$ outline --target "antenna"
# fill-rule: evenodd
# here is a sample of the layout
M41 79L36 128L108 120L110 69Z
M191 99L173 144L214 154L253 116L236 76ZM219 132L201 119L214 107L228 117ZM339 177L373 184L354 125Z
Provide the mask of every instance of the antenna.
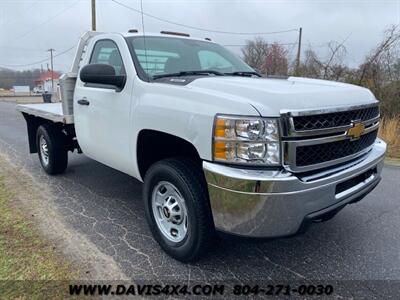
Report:
M143 4L143 0L140 1L141 9L141 16L142 26L143 34L144 50L145 58L146 68L146 72L149 80L148 71L148 65L147 54L146 39L145 32L144 19Z

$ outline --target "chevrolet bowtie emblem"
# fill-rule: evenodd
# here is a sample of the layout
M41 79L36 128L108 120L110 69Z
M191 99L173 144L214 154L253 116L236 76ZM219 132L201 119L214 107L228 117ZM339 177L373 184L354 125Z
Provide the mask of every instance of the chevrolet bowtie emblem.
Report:
M352 127L348 130L346 135L352 139L350 140L355 140L359 139L362 134L363 134L365 127L365 126L363 123L359 122L353 122L353 127Z

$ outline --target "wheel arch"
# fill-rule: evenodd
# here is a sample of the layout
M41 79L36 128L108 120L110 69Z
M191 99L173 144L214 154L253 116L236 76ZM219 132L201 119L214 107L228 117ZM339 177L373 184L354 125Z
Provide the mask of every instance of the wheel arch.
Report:
M42 125L48 124L60 131L63 131L66 136L66 145L69 151L74 151L75 148L79 150L79 146L75 138L76 137L75 130L73 124L68 124L66 125L62 123L56 123L44 118L31 115L26 113L22 113L24 118L26 122L27 128L29 149L29 153L37 153L38 151L36 141L36 136L38 128Z
M25 120L26 121L28 137L29 149L30 154L31 153L37 153L38 151L36 143L36 137L37 131L39 127L40 126L47 123L51 123L49 120L39 117L27 114L28 113L22 113Z
M150 129L142 129L137 136L136 151L136 155L138 170L142 180L150 166L156 162L165 159L180 156L190 158L201 166L201 159L198 151L194 145L189 141L180 137L162 131Z

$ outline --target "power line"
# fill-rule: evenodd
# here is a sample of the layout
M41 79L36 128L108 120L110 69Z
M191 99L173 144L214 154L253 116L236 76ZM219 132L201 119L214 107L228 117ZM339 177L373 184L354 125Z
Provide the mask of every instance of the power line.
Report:
M77 4L80 0L76 0L70 5L65 8L51 17L47 19L43 22L39 24L35 27L28 31L17 37L16 40L20 39L35 31L37 28L42 26L52 21L56 18L63 14Z
M11 19L6 22L2 24L2 27L4 28L3 26L7 26L11 24L17 23L20 19L21 21L21 15L20 18L16 19ZM23 12L27 12L25 11L31 8L40 2L40 0L37 0L33 2L26 8L27 9Z
M291 32L298 31L298 29L291 29L279 31L269 32L238 32L222 31L203 28L193 26L175 22L165 19L159 17L148 13L142 12L139 10L129 6L125 4L115 0L110 0L113 2L121 6L138 13L146 16L157 20L163 22L179 26L201 31L224 34L241 35L264 35L275 34Z
M9 49L20 50L32 52L36 51L39 52L39 51L42 52L46 50L44 49L36 49L26 48L20 47L4 46L0 46L0 49Z
M293 43L291 47L289 47L288 52L288 57L291 58L292 58L293 52L297 45L298 45L299 37L297 37L296 41Z
M23 67L35 65L46 62L50 59L48 58L45 59L31 63L27 64L15 65L10 65L0 64L0 66L5 67ZM75 48L75 45L61 52L56 55L53 56L53 58L60 56L70 51Z

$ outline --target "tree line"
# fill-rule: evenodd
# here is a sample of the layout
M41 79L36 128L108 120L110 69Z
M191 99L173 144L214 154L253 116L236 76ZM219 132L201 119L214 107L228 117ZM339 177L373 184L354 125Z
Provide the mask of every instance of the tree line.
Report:
M251 66L263 74L270 75L292 75L337 81L359 85L368 88L374 93L375 97L381 101L381 115L391 118L400 116L400 29L399 25L392 25L384 32L382 40L376 47L374 47L359 66L352 68L346 65L345 60L347 52L345 45L345 41L340 42L332 41L326 44L328 55L323 57L316 52L310 44L304 52L302 59L297 69L295 61L290 61L288 50L276 43L268 43L265 39L258 37L253 40L248 40L242 50L242 54L245 61Z
M14 86L30 86L31 90L34 86L34 81L38 79L41 73L40 69L27 70L19 71L8 69L0 68L0 88L6 89L10 89Z
M272 75L292 75L338 81L347 83L356 84L370 89L377 99L381 100L381 114L390 118L400 116L400 25L392 25L384 32L382 40L364 59L358 67L352 68L346 65L345 60L347 52L344 41L340 42L332 41L326 44L328 55L323 57L316 52L311 45L303 52L303 56L299 65L289 57L289 51L278 43L269 43L264 39L260 37L247 41L242 50L243 59L251 66L263 74ZM28 85L33 89L35 80L40 76L41 70L37 69L20 71L0 68L0 88L9 89L16 85Z

